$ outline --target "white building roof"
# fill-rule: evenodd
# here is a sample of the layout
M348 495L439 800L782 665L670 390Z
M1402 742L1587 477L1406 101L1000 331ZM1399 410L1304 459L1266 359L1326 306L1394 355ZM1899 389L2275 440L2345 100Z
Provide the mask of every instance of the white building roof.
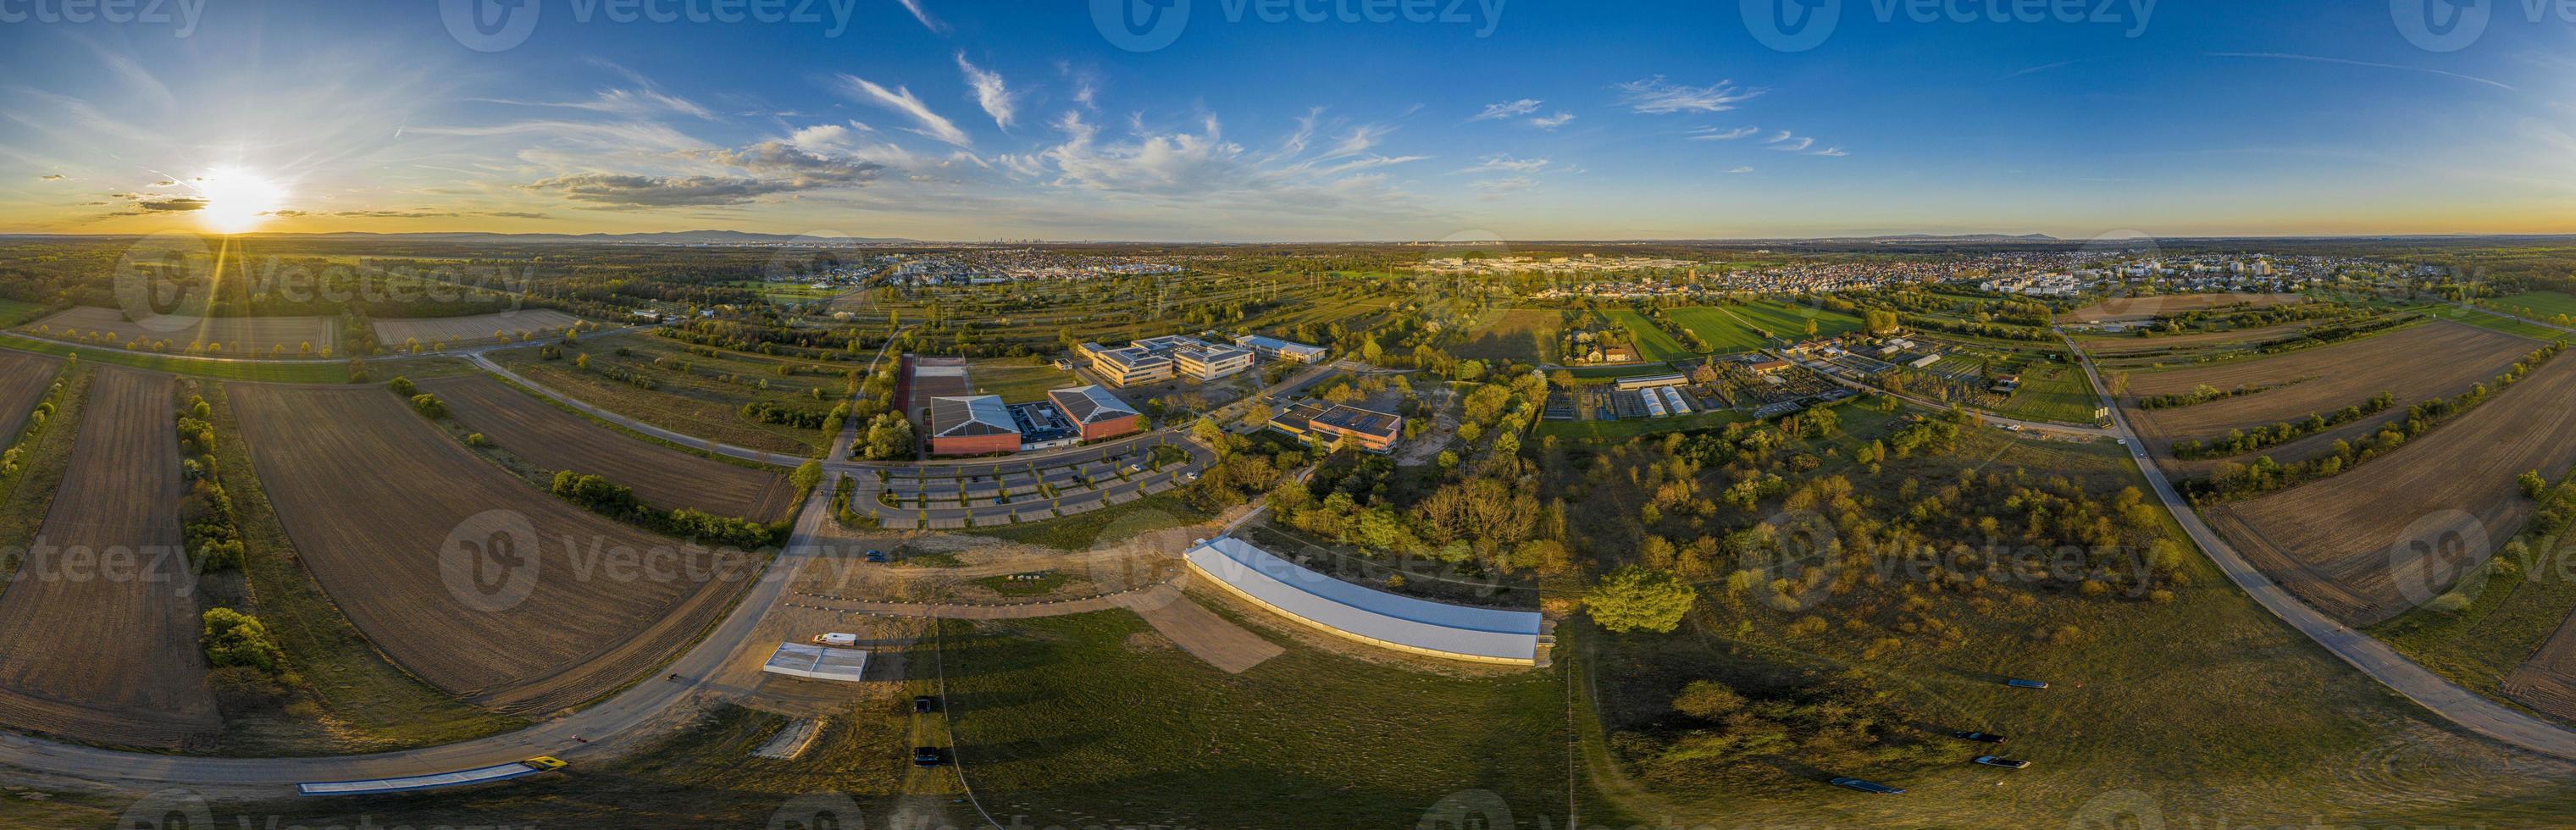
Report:
M1184 557L1197 569L1268 606L1312 623L1370 640L1423 651L1497 661L1535 661L1542 623L1541 614L1451 605L1372 590L1300 567L1237 538L1222 537L1195 545Z
M763 672L803 678L847 682L862 681L868 652L863 650L835 648L790 642L781 644L763 666Z
M1002 398L992 395L965 397L939 397L933 399L933 419L936 430L935 437L952 437L1017 433L1017 426Z

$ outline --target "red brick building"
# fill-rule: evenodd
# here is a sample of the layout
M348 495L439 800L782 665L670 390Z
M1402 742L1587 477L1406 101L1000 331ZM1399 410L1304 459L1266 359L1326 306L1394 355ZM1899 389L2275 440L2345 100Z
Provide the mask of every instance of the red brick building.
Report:
M1143 427L1142 416L1100 385L1053 390L1049 392L1050 400L1080 428L1082 441L1094 441L1117 437L1141 431Z
M938 397L930 400L930 447L932 455L961 456L1016 452L1021 448L1022 436L1008 410L999 397L988 396Z

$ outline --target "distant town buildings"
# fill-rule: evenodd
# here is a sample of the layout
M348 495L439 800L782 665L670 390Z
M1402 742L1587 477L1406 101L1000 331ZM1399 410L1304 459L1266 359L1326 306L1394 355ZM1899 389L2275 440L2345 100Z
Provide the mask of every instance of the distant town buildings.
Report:
M1300 403L1274 416L1268 425L1319 447L1349 446L1376 453L1389 453L1401 436L1404 419L1400 416L1346 405L1325 405L1313 403Z

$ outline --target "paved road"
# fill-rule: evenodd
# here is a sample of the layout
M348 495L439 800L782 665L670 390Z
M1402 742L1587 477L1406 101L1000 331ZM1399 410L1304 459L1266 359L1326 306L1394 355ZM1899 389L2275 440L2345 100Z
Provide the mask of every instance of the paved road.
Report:
M209 758L124 752L55 742L9 733L0 733L0 762L31 770L103 781L122 781L150 787L187 786L229 790L274 788L282 795L295 783L437 773L505 763L539 755L553 755L579 765L615 749L659 737L641 728L699 688L720 685L719 671L739 649L770 647L767 643L747 642L763 615L777 601L801 564L830 549L818 535L829 515L827 491L818 488L802 513L790 541L718 627L665 670L689 679L680 683L650 677L598 705L512 733L435 747L366 755L305 758Z
M2469 730L2525 750L2576 761L2576 732L2541 720L2467 690L2409 660L2384 643L2332 619L2294 597L2254 567L2201 520L2164 475L2130 427L2123 412L2102 392L2102 382L2090 359L2068 338L2068 347L2076 353L2105 406L2111 406L2115 426L2156 493L2187 532L2234 583L2273 614L2365 674L2447 720Z

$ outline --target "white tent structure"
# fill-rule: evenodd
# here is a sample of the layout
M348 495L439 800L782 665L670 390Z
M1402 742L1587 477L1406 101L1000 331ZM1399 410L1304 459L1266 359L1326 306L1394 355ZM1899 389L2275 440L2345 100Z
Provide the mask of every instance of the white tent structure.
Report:
M1303 568L1232 536L1198 542L1183 557L1192 570L1233 593L1267 609L1339 635L1399 651L1478 662L1537 665L1537 650L1544 640L1542 614L1444 604L1373 590Z
M863 678L868 652L863 650L835 648L793 642L782 643L761 669L767 673L810 679L844 682L860 682Z

